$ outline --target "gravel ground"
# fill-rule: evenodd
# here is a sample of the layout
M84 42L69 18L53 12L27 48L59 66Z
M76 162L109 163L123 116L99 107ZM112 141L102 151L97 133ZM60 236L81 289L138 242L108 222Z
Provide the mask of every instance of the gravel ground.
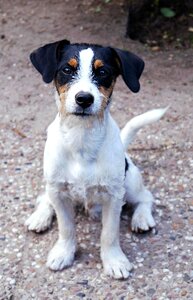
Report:
M39 299L103 299L107 300L146 299L156 300L179 299L192 299L193 289L193 266L192 261L193 239L193 195L193 142L192 121L193 73L193 58L192 49L151 52L144 46L125 39L123 35L126 18L124 8L113 1L102 6L101 11L94 5L94 1L52 1L2 1L0 3L1 40L0 53L1 70L0 75L1 94L0 127L0 186L1 190L0 231L0 299ZM129 92L121 80L118 80L114 95L112 114L121 126L131 117L152 108L170 106L168 113L161 121L142 130L129 150L131 156L140 168L146 183L155 196L155 217L157 225L156 230L142 235L130 233L130 216L124 215L121 221L121 243L124 250L134 265L130 278L124 281L111 280L103 275L99 254L100 221L92 221L82 211L78 211L76 219L79 248L73 267L60 272L52 272L45 267L47 253L57 239L57 221L48 232L41 234L27 232L24 226L24 222L34 209L36 196L42 191L44 184L42 178L42 158L46 135L46 128L56 114L52 85L45 85L29 63L28 56L31 50L46 42L60 39L66 37L73 41L82 41L109 44L129 49L143 57L146 63L146 68L141 80L142 88L139 94L133 95Z

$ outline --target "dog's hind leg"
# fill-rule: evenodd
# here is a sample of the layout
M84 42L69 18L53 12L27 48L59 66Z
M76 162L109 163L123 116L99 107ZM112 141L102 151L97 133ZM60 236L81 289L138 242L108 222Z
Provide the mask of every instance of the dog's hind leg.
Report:
M45 193L37 198L37 207L35 211L32 214L26 221L25 224L29 230L37 232L42 232L46 230L51 226L54 214L54 210L50 203L48 194L45 191Z
M146 189L146 188L143 183L142 177L140 173L138 168L134 165L130 158L127 158L129 165L128 171L126 173L125 183L126 193L125 198L126 196L126 200L129 204L133 206L134 210L134 211L131 222L131 227L132 231L138 232L143 231L147 231L152 228L155 227L155 223L154 219L152 215L152 207L154 199L150 191Z

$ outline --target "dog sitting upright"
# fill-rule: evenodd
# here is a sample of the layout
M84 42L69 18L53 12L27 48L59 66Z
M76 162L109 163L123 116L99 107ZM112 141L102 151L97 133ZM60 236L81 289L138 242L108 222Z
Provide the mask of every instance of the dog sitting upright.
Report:
M73 211L73 205L77 200L82 202L86 207L99 203L102 208L101 257L105 273L115 278L127 278L132 266L120 247L119 238L120 213L123 205L126 201L134 205L135 210L132 219L132 231L145 231L155 226L151 211L153 199L152 195L144 186L139 171L125 152L131 140L139 129L143 126L159 119L165 113L165 109L157 109L136 117L126 124L121 133L109 111L109 106L116 79L120 74L131 92L138 92L140 87L139 79L144 67L144 62L138 57L132 53L115 48L89 44L71 44L66 39L42 47L33 52L30 57L33 65L41 74L45 83L54 82L56 89L56 100L58 108L58 113L53 123L49 126L44 155L44 175L46 182L46 190L44 195L38 198L38 205L36 211L30 216L26 222L28 229L38 232L43 231L50 227L54 213L56 213L59 231L59 238L48 256L47 265L51 270L60 270L71 265L73 262L76 249L76 238Z

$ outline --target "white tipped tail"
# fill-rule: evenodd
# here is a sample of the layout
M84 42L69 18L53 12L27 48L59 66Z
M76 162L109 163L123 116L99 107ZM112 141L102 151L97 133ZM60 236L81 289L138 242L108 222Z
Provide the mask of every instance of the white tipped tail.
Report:
M133 140L135 136L140 129L146 125L150 124L159 120L165 113L168 110L169 106L168 107L159 109L155 109L147 112L143 114L137 116L131 119L124 127L121 131L120 136L121 136L121 140L123 144L125 150L127 150L129 145Z

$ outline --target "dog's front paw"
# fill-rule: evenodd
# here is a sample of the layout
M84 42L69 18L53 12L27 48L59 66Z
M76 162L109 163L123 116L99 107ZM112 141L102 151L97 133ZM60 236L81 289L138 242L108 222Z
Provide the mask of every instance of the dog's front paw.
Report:
M48 256L47 263L47 267L48 267L52 270L56 271L61 270L68 267L72 265L74 259L75 249L76 248L74 243L72 242L67 242L63 240L58 240L50 252Z
M38 207L36 211L26 220L25 225L28 229L29 230L37 232L42 232L48 229L51 225L54 213L53 209L51 207L44 210Z
M104 273L109 276L116 279L125 279L129 277L131 269L133 268L132 264L129 261L125 255L120 248L112 248L114 249L109 249L102 252L101 254L102 262L103 260Z
M137 207L137 208L134 213L132 219L131 223L131 227L132 231L139 232L143 231L147 231L156 226L154 219L152 215L151 210L150 208L147 208L141 205L142 206Z

